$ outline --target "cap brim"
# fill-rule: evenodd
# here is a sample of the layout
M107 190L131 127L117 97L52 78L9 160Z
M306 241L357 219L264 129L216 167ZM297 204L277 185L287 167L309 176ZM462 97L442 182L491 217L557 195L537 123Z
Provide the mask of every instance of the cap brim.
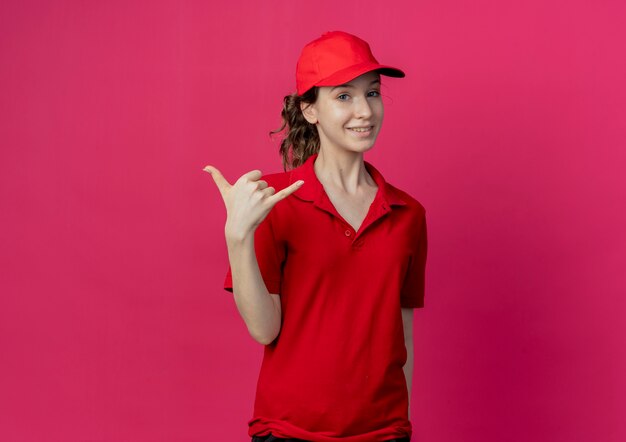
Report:
M359 76L371 71L378 71L382 75L399 78L405 77L405 73L400 69L386 65L368 62L363 64L354 65L334 73L334 74L319 81L303 90L298 90L298 95L302 95L315 86L337 86L348 82Z
M366 63L358 65L354 65L337 72L330 76L317 82L315 86L335 86L346 83L361 75L371 71L378 71L382 75L399 78L405 77L405 73L401 70L390 66L373 63Z

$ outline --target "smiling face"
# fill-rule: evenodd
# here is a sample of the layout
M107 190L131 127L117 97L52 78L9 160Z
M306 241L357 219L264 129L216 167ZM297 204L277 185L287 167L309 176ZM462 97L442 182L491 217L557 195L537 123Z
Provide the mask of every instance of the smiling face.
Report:
M354 152L365 152L373 146L382 124L384 112L382 98L380 94L380 75L375 71L371 71L360 76L345 84L333 87L329 86L319 87L318 95L316 101L311 105L302 104L303 113L308 122L316 125L320 138L321 148L328 149L348 150Z

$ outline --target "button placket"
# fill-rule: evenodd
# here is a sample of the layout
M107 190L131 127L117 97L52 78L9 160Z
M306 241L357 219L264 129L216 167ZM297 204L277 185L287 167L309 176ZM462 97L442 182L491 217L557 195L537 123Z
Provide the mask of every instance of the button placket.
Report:
M363 240L361 239L357 239L359 240L354 240L352 243L352 248L356 250L359 250L363 245Z

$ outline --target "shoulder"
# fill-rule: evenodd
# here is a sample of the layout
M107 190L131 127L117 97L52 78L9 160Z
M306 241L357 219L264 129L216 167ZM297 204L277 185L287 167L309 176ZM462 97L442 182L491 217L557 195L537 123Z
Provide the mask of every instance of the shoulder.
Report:
M402 212L408 212L419 216L425 214L425 208L418 199L414 197L407 192L399 188L386 179L378 168L377 168L370 162L366 161L365 164L372 177L377 183L384 186L384 192L388 203L392 205L402 206L405 210Z
M404 217L405 225L408 229L412 244L419 249L425 244L426 228L427 221L425 208L420 201L407 192L387 183L387 193L393 193L393 198L397 201L399 200L405 203L399 207L397 212L400 217Z
M411 195L407 192L387 182L386 185L388 194L406 203L407 208L414 212L419 216L423 216L425 213L425 208L420 201Z

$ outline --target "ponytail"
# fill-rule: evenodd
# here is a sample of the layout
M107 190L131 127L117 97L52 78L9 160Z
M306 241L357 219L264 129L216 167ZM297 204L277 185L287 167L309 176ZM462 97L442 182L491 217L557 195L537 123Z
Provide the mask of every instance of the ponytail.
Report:
M312 155L319 152L320 142L319 134L315 125L308 122L303 115L300 106L301 102L311 104L316 101L318 88L314 87L300 96L295 93L284 97L283 108L281 112L282 124L280 128L270 132L270 136L274 134L279 133L286 129L284 137L280 143L279 153L282 157L283 167L286 172L288 165L293 169L301 165Z

